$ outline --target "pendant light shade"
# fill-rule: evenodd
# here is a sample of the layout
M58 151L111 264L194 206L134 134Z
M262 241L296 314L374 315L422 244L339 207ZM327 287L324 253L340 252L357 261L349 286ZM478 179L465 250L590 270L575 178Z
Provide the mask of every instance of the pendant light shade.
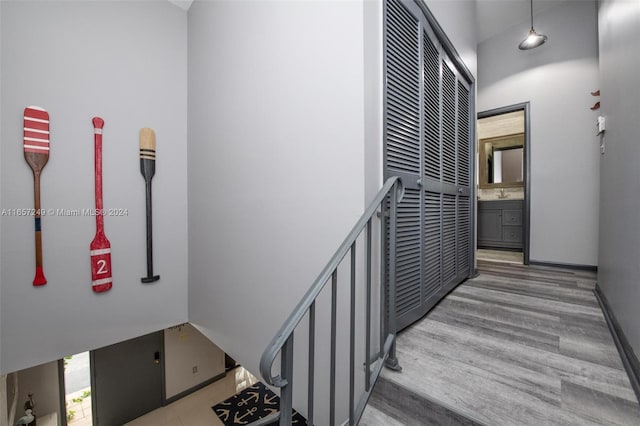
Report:
M535 48L543 44L547 41L548 37L546 35L538 34L532 27L530 30L528 35L518 46L520 50L527 50Z
M531 27L527 37L521 42L518 46L520 50L527 50L535 48L543 44L547 41L548 37L542 34L538 34L535 30L533 24L533 6L532 4L533 0L530 0L531 10Z

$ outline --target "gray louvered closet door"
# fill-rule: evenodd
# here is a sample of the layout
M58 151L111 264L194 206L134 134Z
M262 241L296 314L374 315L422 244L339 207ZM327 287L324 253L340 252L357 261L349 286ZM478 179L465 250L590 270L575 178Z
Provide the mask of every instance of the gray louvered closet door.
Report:
M405 186L405 196L398 208L397 256L396 261L397 301L396 311L399 329L403 328L420 318L452 288L470 275L471 242L470 185L471 150L469 85L461 77L447 57L417 5L411 1L389 0L385 2L385 123L384 168L385 179L392 176L400 176Z

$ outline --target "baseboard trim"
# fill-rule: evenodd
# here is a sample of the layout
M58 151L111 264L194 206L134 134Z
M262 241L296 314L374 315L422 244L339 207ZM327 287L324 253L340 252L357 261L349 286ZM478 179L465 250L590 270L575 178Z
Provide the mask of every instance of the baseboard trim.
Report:
M593 291L603 312L607 324L619 353L621 359L630 381L632 387L636 395L636 397L640 402L640 362L635 354L617 320L611 309L606 297L602 292L597 282Z
M169 398L165 399L163 406L167 405L180 399L223 378L226 376L226 372L224 372L211 378L197 385L179 393Z
M597 272L598 268L596 265L588 265L576 264L560 263L544 261L530 260L528 265L539 266L543 266L563 268L568 269L579 270L592 271Z

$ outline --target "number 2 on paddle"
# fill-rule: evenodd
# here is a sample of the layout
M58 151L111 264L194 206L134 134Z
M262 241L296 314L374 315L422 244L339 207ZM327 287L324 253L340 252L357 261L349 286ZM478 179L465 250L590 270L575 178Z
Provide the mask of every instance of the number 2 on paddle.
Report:
M97 273L97 274L101 274L108 273L108 271L106 267L106 261L104 260L98 260L97 265L98 263L99 267Z

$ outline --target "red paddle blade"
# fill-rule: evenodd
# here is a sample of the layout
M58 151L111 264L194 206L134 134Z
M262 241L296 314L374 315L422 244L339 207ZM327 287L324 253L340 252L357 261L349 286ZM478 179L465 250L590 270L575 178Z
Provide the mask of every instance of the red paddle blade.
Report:
M99 232L96 235L90 246L92 282L92 287L94 292L104 292L112 288L111 253L110 243L104 234Z
M25 153L29 152L39 154L49 155L49 115L47 111L39 107L31 106L24 109L24 149Z
M36 272L35 277L33 281L33 285L36 286L41 286L47 284L47 281L44 275L43 268L42 266L36 266Z

